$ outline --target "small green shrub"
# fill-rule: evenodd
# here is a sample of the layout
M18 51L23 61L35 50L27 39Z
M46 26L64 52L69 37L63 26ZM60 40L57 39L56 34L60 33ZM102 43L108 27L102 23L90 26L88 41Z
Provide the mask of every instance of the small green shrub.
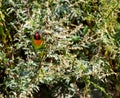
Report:
M95 98L96 96L100 98L103 97L119 97L119 84L120 86L119 80L120 76L119 72L120 64L120 52L119 45L120 47L119 32L119 12L120 6L119 0L110 0L112 1L104 0L45 0L30 0L26 1L22 0L7 0L9 1L2 0L0 3L1 8L0 15L0 51L1 49L0 56L0 96L8 97L12 98L27 97L34 97L38 96L44 98L45 96L49 98L49 96L57 98L69 98L86 97ZM42 49L35 52L32 46L32 36L36 30L42 30L43 34L45 45ZM33 93L36 91L39 93Z

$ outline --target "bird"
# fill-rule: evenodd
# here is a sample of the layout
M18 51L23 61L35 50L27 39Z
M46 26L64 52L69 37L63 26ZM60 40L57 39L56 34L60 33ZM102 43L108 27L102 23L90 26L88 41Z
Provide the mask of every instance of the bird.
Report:
M45 58L47 53L46 43L45 34L40 30L36 30L38 31L35 31L33 36L32 37L32 45L34 49L34 51L36 55L39 60L40 61L41 61Z
M40 31L36 31L35 30L34 35L32 39L32 43L35 50L35 51L39 50L42 46L43 45L43 41L42 32Z

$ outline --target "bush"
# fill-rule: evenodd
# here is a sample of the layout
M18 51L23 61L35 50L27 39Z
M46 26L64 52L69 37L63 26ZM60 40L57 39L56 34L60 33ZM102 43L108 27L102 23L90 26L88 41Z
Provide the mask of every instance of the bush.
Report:
M119 71L120 59L120 52L119 48L120 44L119 35L119 15L120 11L119 10L120 6L119 4L119 0L114 0L110 1L104 0L48 0L33 0L35 1L30 0L26 1L22 0L11 0L7 1L3 0L1 2L0 23L1 41L0 48L1 49L0 56L0 66L1 64L0 78L1 82L0 83L1 91L0 89L1 96L8 97L30 97L34 96L35 98L41 97L43 98L48 95L48 97L54 98L70 98L85 97L96 98L96 94L98 98L104 97L119 97L119 89L120 85L119 80L120 76ZM43 33L45 43L43 47L35 53L34 49L32 46L32 37L35 31L40 29ZM39 91L39 93L34 93L35 91Z

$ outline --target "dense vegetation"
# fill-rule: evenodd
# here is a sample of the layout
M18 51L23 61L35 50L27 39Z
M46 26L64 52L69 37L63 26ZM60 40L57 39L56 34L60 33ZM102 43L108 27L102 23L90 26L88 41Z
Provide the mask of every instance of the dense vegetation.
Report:
M0 0L0 98L65 98L120 98L120 0ZM39 50L35 51L32 45L32 38L36 30L40 30L43 32L44 44Z

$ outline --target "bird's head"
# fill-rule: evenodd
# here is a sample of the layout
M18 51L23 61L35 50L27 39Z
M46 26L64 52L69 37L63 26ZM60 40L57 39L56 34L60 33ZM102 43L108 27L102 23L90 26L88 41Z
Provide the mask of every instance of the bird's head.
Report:
M36 40L40 40L42 38L40 32L38 31L36 31L34 35L34 39Z

